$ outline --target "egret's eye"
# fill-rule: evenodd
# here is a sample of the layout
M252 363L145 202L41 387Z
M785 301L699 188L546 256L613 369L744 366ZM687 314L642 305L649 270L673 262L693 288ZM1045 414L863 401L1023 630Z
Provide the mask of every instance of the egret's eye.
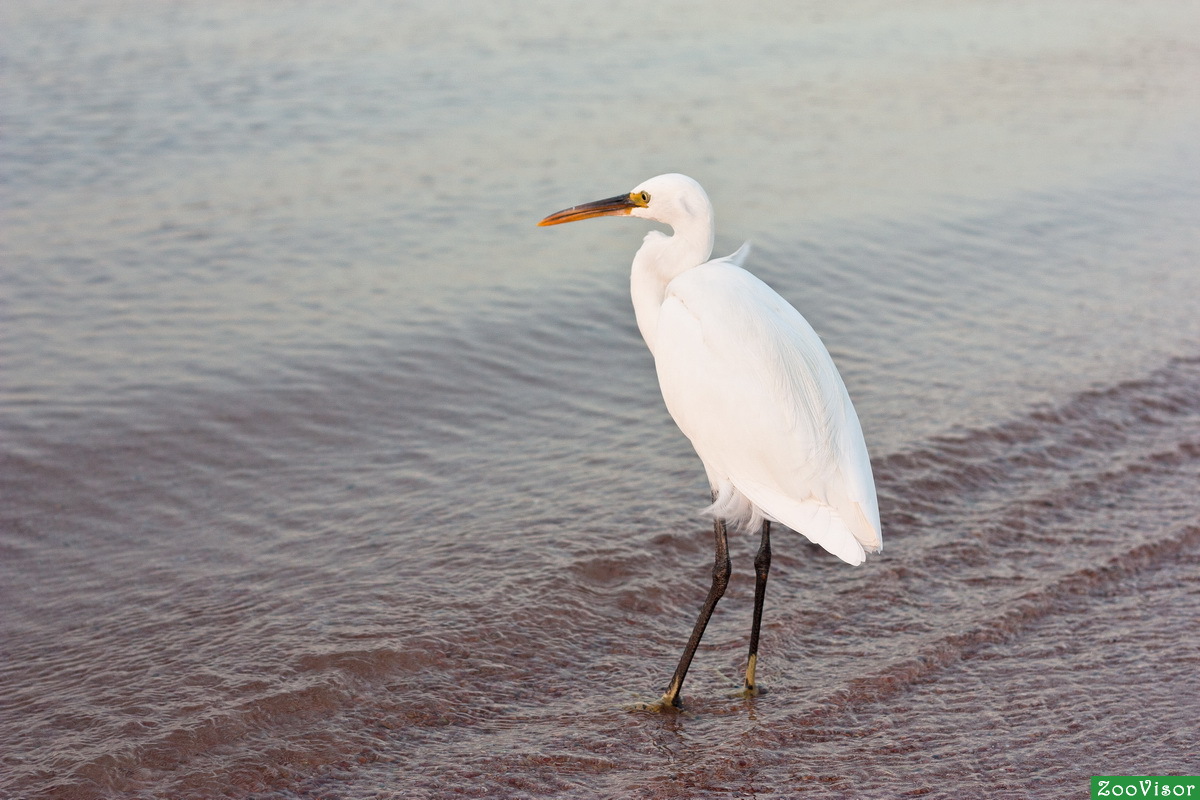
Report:
M649 205L650 200L650 196L647 192L643 191L639 193L639 198L643 204Z
M650 195L644 191L636 192L631 193L630 198L635 204L641 207L645 207L648 206L650 199Z

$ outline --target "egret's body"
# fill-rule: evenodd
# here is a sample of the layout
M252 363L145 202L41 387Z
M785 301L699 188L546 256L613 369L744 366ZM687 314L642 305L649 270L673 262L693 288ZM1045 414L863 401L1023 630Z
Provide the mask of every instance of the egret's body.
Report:
M540 224L547 225L606 215L630 215L671 225L674 235L651 231L634 257L630 288L639 330L653 354L665 405L702 460L711 486L717 550L712 589L661 707L678 705L680 688L705 627L730 574L724 522L762 529L762 542L756 562L756 600L745 692L754 694L758 636L770 556L770 521L782 522L853 566L862 563L866 551L882 549L881 530L873 478L861 426L843 382L826 348L807 321L777 293L742 267L748 246L729 257L709 260L713 244L713 208L705 192L693 179L672 173L649 179L629 194L571 208L546 217Z

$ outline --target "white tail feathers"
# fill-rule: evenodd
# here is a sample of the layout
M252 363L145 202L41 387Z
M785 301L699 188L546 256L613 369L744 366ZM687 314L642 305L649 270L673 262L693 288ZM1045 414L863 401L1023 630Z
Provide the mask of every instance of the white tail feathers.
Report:
M852 566L860 564L866 559L862 538L873 549L878 550L878 536L859 509L855 508L857 518L853 522L866 523L868 529L858 536L849 523L833 506L811 497L800 502L762 487L751 488L753 499L730 482L726 481L714 488L715 501L704 512L742 530L755 530L766 520L783 523Z

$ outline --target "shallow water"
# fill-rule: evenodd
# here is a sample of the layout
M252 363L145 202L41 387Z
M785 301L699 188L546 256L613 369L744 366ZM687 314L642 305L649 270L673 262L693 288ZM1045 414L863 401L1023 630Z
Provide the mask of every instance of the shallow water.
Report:
M3 182L0 367L0 794L25 798L714 797L1079 796L1091 774L1195 773L1200 664L1200 313L1200 50L1196 4L762 4L736 18L691 4L417 4L385 9L366 3L7 3L0 12ZM753 537L731 540L735 573L689 676L682 715L629 714L664 688L706 589L711 550L701 465L665 413L627 298L627 266L646 226L612 219L538 230L541 216L675 169L700 179L716 203L720 252L754 241L749 266L797 305L826 340L855 399L873 457L887 549L855 570L781 530L776 539L759 674L768 693L752 701L729 699L744 660L752 591Z

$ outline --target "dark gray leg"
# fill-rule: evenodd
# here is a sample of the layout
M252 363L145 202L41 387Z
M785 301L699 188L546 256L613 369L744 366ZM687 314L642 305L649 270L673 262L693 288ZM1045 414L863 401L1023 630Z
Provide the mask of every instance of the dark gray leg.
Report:
M756 585L752 628L750 640L748 662L745 677L744 692L748 697L757 694L756 677L756 668L760 629L767 581L771 562L770 535L770 521L763 521L760 548L755 559Z
M714 521L715 545L715 556L711 586L690 638L684 650L668 689L657 706L663 709L680 705L679 694L693 657L717 603L726 590L731 571L731 564L728 553L726 528L723 520L718 519Z

